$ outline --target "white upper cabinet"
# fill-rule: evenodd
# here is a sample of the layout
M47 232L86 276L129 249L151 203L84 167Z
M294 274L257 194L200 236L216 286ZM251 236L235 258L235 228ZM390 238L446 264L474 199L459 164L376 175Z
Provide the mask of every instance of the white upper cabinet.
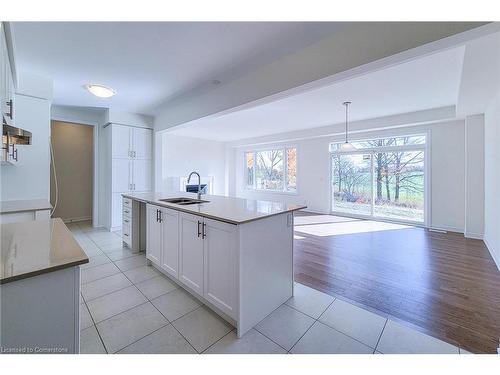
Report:
M3 28L0 28L0 91L1 109L3 117L8 124L14 126L15 122L15 94L14 79L8 51Z
M152 179L152 169L151 160L143 159L138 160L132 160L132 191L143 192L151 191Z
M132 170L133 166L131 161L127 159L112 159L112 192L125 192L132 191Z
M111 194L117 193L136 192L147 192L152 190L152 129L140 128L112 123L109 127L111 130ZM109 229L113 230L118 229L122 223L121 218L122 200L112 199Z
M112 135L113 139L112 146L112 158L150 159L152 158L152 129L140 128L122 125L112 124Z
M152 133L151 129L137 128L132 128L132 157L135 159L151 159L152 141Z
M131 127L127 126L112 124L112 158L130 158L132 149L131 145L132 143L132 134Z

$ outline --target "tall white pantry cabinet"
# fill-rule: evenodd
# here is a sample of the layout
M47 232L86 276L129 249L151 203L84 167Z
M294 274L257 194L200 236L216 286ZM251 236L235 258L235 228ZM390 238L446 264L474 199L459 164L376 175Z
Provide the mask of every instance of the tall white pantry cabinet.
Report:
M108 190L107 188L106 199L109 208L108 223L106 226L109 230L117 230L121 228L123 211L122 202L122 193L149 192L152 188L152 141L153 133L152 129L147 128L111 123L104 128L107 153L106 167L107 171L106 175Z

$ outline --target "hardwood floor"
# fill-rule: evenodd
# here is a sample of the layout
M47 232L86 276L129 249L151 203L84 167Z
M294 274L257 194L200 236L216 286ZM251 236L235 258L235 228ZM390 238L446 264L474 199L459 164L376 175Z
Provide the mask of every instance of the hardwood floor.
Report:
M402 226L322 215L302 213L295 218L295 280L309 286L339 298L344 299L404 323L423 332L475 353L496 353L500 336L500 274L483 241L464 238L463 234L431 232L423 228Z

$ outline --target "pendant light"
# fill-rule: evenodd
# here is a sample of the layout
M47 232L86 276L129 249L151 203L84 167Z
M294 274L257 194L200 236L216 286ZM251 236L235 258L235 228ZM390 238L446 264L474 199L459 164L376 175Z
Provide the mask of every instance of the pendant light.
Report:
M355 150L355 148L352 144L348 142L348 110L350 104L351 104L350 100L342 103L345 107L345 142L341 145L340 149L343 151L350 151Z

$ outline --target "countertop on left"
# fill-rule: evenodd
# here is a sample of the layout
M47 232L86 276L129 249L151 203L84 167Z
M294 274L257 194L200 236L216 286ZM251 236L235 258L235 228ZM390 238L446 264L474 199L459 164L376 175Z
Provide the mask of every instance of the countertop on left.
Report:
M72 234L60 218L46 220L30 221L0 225L1 237L0 272L0 284L6 283L54 271L84 264L89 262L88 256L74 238Z
M32 200L23 200L1 201L0 204L0 213L9 213L29 211L46 210L50 210L52 207L49 201L45 199L36 199Z

